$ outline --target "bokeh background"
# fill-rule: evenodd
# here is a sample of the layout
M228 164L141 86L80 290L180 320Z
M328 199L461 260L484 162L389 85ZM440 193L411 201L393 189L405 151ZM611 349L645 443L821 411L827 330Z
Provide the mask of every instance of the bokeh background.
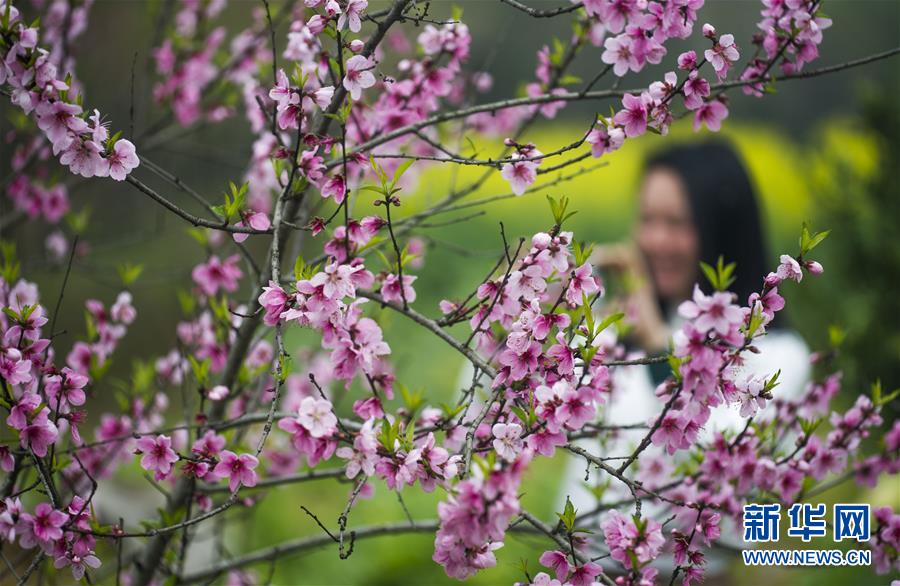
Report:
M721 135L736 146L749 168L761 199L773 266L779 252L795 252L801 222L808 220L815 229L832 229L832 236L817 250L827 272L803 288L787 287L789 320L814 350L829 348L829 329L840 328L846 334L837 360L846 377L837 406L845 406L879 378L887 391L900 386L900 189L897 170L900 157L900 61L896 58L827 76L776 84L777 93L760 100L732 92L731 114ZM190 289L190 269L206 256L187 233L187 225L129 186L106 180L76 182L71 191L73 211L90 210L91 223L80 237L91 253L74 264L59 318L63 352L84 332L82 305L90 297L110 303L121 288L115 268L125 262L143 264L143 274L132 288L139 316L114 356L112 368L94 393L91 413L116 409L115 393L131 389L136 364L162 355L175 344L174 326L182 318L176 291ZM79 75L87 89L86 102L102 110L120 130L133 128L139 153L174 173L209 199L217 199L229 180L241 182L252 139L245 121L239 117L144 151L138 138L165 114L149 98L153 80L146 65L157 7L154 2L98 0L92 10L88 31L77 46ZM436 316L439 299L466 296L501 252L499 220L511 238L529 235L551 224L544 192L485 205L486 214L463 223L421 231L428 245L416 285L419 311ZM425 584L450 582L431 559L433 535L416 535L359 542L350 561L340 561L334 548L295 555L255 569L261 578L271 574L276 584ZM687 124L679 123L668 138L649 136L633 141L607 159L608 165L546 190L552 196L568 195L578 212L567 225L579 239L605 243L628 239L635 210L635 193L645 153L680 140L697 140ZM567 38L568 19L534 20L495 1L457 0L473 36L471 67L492 72L495 85L484 101L517 95L533 75L536 50L553 37ZM346 501L349 485L323 481L271 490L256 509L228 532L229 552L244 552L320 531L298 508L304 503L325 519L337 518ZM462 360L441 342L389 312L380 316L399 380L437 404L454 396ZM829 0L824 7L836 24L826 32L818 66L844 61L900 45L900 3L892 0ZM734 565L730 571L709 581L714 584L886 584L891 580L861 569L763 570ZM54 301L65 269L49 260L44 248L47 225L16 222L0 235L16 243L26 277L38 283L45 298ZM546 152L572 142L597 112L609 112L609 101L573 104L552 121L535 125L525 137ZM403 197L402 213L411 214L442 198L452 185L464 185L480 175L480 169L439 167L427 170ZM533 571L546 544L539 538L510 534L496 566L470 580L475 584L507 583L521 578L520 559L529 559ZM523 506L548 520L565 500L557 488L562 461L537 462L524 485ZM759 1L710 1L701 16L745 45L758 19ZM863 502L900 507L900 484L895 476L871 491L849 483L827 494L827 502ZM361 502L351 514L351 526L405 518L400 502L379 483L375 500ZM434 519L438 496L406 490L403 498L415 518ZM258 2L234 1L221 18L234 31L246 25ZM573 73L589 78L601 66L599 49L589 48L577 60ZM155 500L138 474L120 473L116 481L122 489ZM193 203L141 168L136 175L194 212ZM496 173L468 202L508 192L507 184ZM315 342L315 336L292 328L287 341L292 351ZM645 86L662 70L655 68L626 78L625 87ZM431 15L440 19L450 14L451 2L432 2ZM263 257L265 238L250 238L250 250ZM670 44L666 64L690 44ZM0 125L10 124L11 108L1 105ZM9 200L0 195L0 215L12 214ZM8 165L9 152L0 144L0 165ZM530 0L535 8L562 4ZM897 417L897 407L890 407L886 420ZM246 298L247 282L237 298ZM134 90L129 81L134 62Z

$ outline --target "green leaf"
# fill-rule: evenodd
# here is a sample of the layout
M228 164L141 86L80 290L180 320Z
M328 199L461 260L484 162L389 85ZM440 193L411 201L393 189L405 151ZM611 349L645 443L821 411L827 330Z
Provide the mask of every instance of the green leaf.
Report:
M610 315L603 319L598 325L595 335L601 332L611 325L620 321L625 317L625 313L619 312Z
M143 270L143 265L139 264L132 264L129 262L125 262L117 267L118 274L123 284L126 288L133 284L140 276Z
M210 360L206 359L201 362L197 360L193 355L187 355L195 378L200 386L205 387L208 385L208 380L210 365Z
M800 256L803 257L817 246L829 236L831 230L826 230L822 232L811 233L808 225L805 221L802 225L800 241Z
M415 159L409 159L400 165L397 169L392 180L390 187L391 191L393 191L397 183L404 173L415 163Z
M728 289L735 280L733 274L736 267L736 263L730 263L725 266L723 257L719 256L717 263L715 268L706 263L701 261L700 266L702 271L713 288L717 291L724 291Z
M578 76L569 74L563 76L559 79L558 84L563 86L565 85L580 84L583 80Z
M841 327L832 323L828 328L829 343L832 348L839 348L843 343L847 335L845 330Z
M187 291L182 289L176 290L178 299L182 312L185 316L189 316L193 314L196 304L196 299L194 295Z
M567 498L563 513L556 513L562 522L566 529L567 533L572 533L575 525L576 511L574 506L568 496Z

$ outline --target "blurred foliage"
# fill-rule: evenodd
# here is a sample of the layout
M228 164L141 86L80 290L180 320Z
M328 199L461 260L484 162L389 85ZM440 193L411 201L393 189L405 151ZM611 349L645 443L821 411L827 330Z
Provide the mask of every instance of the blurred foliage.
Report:
M862 117L859 122L830 125L822 132L818 148L811 162L809 181L815 196L816 206L814 221L817 226L832 228L838 240L830 246L822 246L821 259L828 274L828 288L812 287L803 291L804 302L798 304L796 315L802 315L802 322L818 321L822 308L828 308L828 318L833 325L841 329L844 337L837 356L837 365L844 373L846 390L863 390L879 378L887 391L900 386L900 300L898 280L900 273L900 241L896 237L900 211L900 178L896 172L900 159L900 112L893 93L868 93ZM847 148L848 137L864 135L868 144L861 144L856 148ZM889 408L885 419L894 420L900 412L895 401ZM812 340L823 340L821 327L809 331Z

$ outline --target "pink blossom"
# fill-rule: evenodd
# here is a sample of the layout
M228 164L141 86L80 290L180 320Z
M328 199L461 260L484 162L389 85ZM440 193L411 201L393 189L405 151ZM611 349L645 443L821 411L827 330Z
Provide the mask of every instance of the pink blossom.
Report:
M730 67L740 57L737 47L734 42L734 37L730 34L724 34L715 42L713 48L707 49L704 53L705 58L710 62L717 74L720 80L725 78Z
M631 94L626 94L622 101L624 109L619 111L614 115L613 120L615 123L623 126L626 137L633 137L642 135L646 132L648 113L648 105L653 101L648 94L641 94L641 96L635 96Z
M565 296L567 302L572 306L580 306L583 302L583 295L589 296L601 290L601 288L597 278L593 276L593 267L587 262L586 262L572 272L566 289Z
M613 66L613 71L616 76L622 77L630 70L636 72L640 71L644 65L637 58L633 50L632 41L628 35L623 34L615 37L607 38L604 43L605 50L601 56L601 60L605 63Z
M4 379L11 385L16 385L30 382L32 378L31 372L33 363L29 360L24 360L20 351L15 348L8 348L0 352L0 375Z
M235 492L240 485L251 487L256 485L257 481L257 475L254 470L258 465L258 460L255 456L248 454L244 454L238 455L228 450L224 450L221 454L220 460L213 470L214 474L219 477L229 477L229 491Z
M267 214L252 211L245 214L242 220L235 225L238 227L244 227L248 226L257 231L263 232L268 230L271 226L271 222ZM240 233L236 232L231 235L236 242L243 242L249 237L249 233Z
M163 435L159 435L155 438L148 436L143 436L136 441L136 454L143 454L140 463L142 467L146 470L154 472L157 480L160 480L168 476L171 471L173 462L178 461L179 457L171 447L172 441L170 437Z
M591 130L585 140L592 146L592 157L599 158L604 154L618 150L625 140L625 134L622 129L611 125L611 121L606 121L606 124L601 124Z
M227 386L221 385L216 385L208 391L207 396L210 400L216 401L220 401L225 399L229 394L229 390Z
M638 566L643 566L656 558L665 542L660 523L648 518L643 520L641 530L637 526L634 520L617 511L609 511L601 525L608 548L609 547L612 559L618 561L627 568L632 568L632 555Z
M336 204L342 203L346 194L346 185L343 176L339 174L335 174L335 175L327 179L322 185L320 189L321 196L324 198L332 198Z
M401 302L405 297L406 303L411 303L415 301L416 297L416 293L411 284L418 278L412 275L403 275L403 289L402 294L400 288L400 281L397 275L390 273L385 278L381 290L381 294L386 301L390 301Z
M20 432L20 444L23 448L30 449L39 457L44 457L47 453L49 445L55 443L58 436L58 428L49 418L50 411L48 407L44 407L40 411L32 420L30 424L23 428Z
M691 70L697 68L697 57L695 51L691 50L680 54L677 59L677 63L679 68L683 70Z
M374 66L368 58L361 55L355 55L347 60L345 70L345 76L343 79L343 86L350 94L353 100L360 100L362 90L373 86L376 82L374 75L370 71Z
M100 560L91 549L85 553L77 554L73 551L66 551L64 555L59 556L54 559L54 568L59 569L69 566L73 577L76 581L80 581L84 576L87 568L97 569L102 565Z
M599 564L592 562L588 562L574 568L569 580L572 586L592 586L598 582L595 579L598 575L602 573L602 568Z
M17 430L22 430L27 426L33 411L41 404L41 397L37 393L27 392L13 405L6 420L7 425Z
M68 367L64 367L60 375L52 375L47 377L45 384L45 391L48 397L48 402L55 410L67 405L78 406L83 405L85 401L85 394L83 389L89 381L88 377L82 374L76 372ZM67 412L64 408L63 412Z
M287 308L289 298L285 291L273 281L270 280L268 286L263 287L263 293L258 297L258 301L263 308L265 312L263 320L266 325L273 326L277 323L281 315Z
M792 279L799 283L802 279L803 275L800 265L791 255L780 255L780 264L775 274L782 280Z
M727 336L731 330L739 326L743 321L743 313L740 308L732 303L732 294L727 292L716 292L711 295L707 296L695 285L693 300L684 302L678 307L679 314L689 320L693 320L693 324L701 334L715 330L721 336Z
M35 110L38 127L43 130L52 144L55 154L67 148L73 141L73 135L81 134L88 130L88 125L83 119L79 117L82 112L82 108L75 104L70 104L58 101L44 101L39 103Z
M551 568L555 573L558 581L565 582L569 574L570 567L567 554L561 551L555 550L553 551L545 551L540 557L539 561L544 567Z
M501 166L501 176L509 182L514 194L518 196L522 195L535 181L537 177L537 170L540 165L540 160L515 160ZM517 153L512 156L513 159L539 157L541 153L534 151L526 157L523 157Z
M79 138L70 142L68 147L62 153L60 157L60 163L69 167L72 173L87 178L107 175L109 171L108 163L101 157L102 147L92 140L83 140Z
M211 256L205 264L198 265L193 269L192 276L194 281L205 295L213 297L220 288L230 292L237 290L237 283L243 274L238 265L239 255L232 255L223 262L216 256Z
M716 99L706 102L696 110L693 124L693 128L695 132L699 130L704 123L710 131L717 132L721 127L721 123L728 115L728 107L721 101Z
M137 156L134 144L124 138L116 141L111 152L106 157L109 167L108 173L110 177L117 181L122 181L135 168L141 164Z
M804 266L811 274L815 275L819 275L824 272L824 268L819 262L815 261L805 261Z
M688 448L690 444L686 441L684 429L687 422L678 414L674 412L669 412L663 417L659 426L651 437L651 441L656 445L664 446L669 454L674 454L677 450Z
M361 22L360 17L362 13L368 6L368 0L348 0L344 12L339 16L337 24L337 29L341 31L349 20L349 27L352 32L358 33L361 28Z
M69 517L66 513L54 509L49 503L41 502L36 507L33 515L24 513L20 516L19 529L23 533L20 544L26 548L30 548L39 543L48 544L63 537L63 527Z
M494 439L492 444L497 454L505 460L510 461L514 460L522 449L523 445L523 441L521 438L522 428L519 424L513 423L498 423L493 425L492 432Z
M332 405L328 400L311 397L305 397L301 402L299 407L297 419L298 423L307 429L312 437L316 438L320 438L333 435L336 430L337 418L334 413Z
M110 309L110 316L114 321L129 325L133 322L136 317L137 313L132 304L133 297L131 293L127 291L123 291L118 294L115 302Z
M710 85L708 81L699 75L699 71L695 70L690 72L682 90L684 94L684 99L685 107L691 110L695 110L704 104L703 98L710 96Z

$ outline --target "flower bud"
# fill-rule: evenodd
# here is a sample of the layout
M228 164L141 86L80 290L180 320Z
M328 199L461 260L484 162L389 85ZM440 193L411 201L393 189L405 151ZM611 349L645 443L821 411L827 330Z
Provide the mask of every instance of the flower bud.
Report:
M805 268L813 275L819 275L823 273L824 269L820 263L816 261L806 261L804 264Z
M311 33L316 36L320 34L324 29L327 23L327 22L323 16L319 14L316 14L307 22L307 26Z

